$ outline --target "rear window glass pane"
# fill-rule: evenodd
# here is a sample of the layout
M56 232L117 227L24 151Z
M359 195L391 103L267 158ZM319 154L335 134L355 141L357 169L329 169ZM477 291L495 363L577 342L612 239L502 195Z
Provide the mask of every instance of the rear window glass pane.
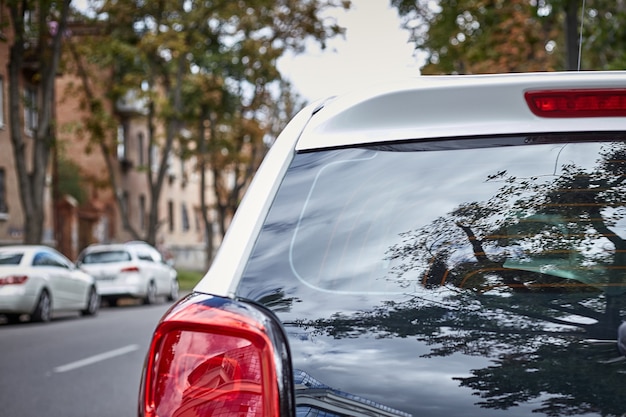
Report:
M445 416L458 415L513 416L554 415L616 416L624 413L622 390L625 326L619 327L626 313L626 144L621 136L608 134L601 136L565 136L468 139L334 150L296 154L279 188L244 271L236 295L261 303L276 312L290 337L293 369L303 369L329 386L414 415ZM385 384L369 383L373 374Z
M283 183L258 241L246 274L282 274L318 291L357 293L401 293L433 285L451 285L482 292L494 292L538 286L623 292L626 242L626 205L624 184L626 144L598 142L596 138L574 138L574 143L563 143L564 138L518 137L492 139L502 146L490 147L491 140L473 141L474 148L461 149L469 143L462 140L364 149L348 149L296 155Z
M23 255L23 253L0 253L0 265L19 265L22 259Z
M129 261L131 260L131 255L126 251L120 250L118 251L106 251L89 253L84 256L81 262L84 264L109 263Z

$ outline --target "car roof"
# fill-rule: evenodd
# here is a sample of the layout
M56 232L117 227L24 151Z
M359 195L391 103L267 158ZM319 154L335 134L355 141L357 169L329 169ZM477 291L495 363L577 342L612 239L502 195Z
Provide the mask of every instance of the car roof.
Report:
M22 255L22 258L20 262L20 265L30 264L32 260L37 253L46 252L53 253L61 256L65 258L65 255L62 254L55 249L50 247L46 245L36 244L19 244L13 245L0 246L0 253L9 254L14 254L18 253ZM5 265L10 267L13 265Z
M110 244L92 244L87 247L83 250L84 253L91 252L101 251L122 250L127 251L130 247L124 243L112 243Z
M132 247L145 247L154 248L153 246L144 241L135 240L131 241L124 242L102 243L94 243L89 245L86 249L94 249L113 248L120 249Z
M418 76L410 79L377 85L332 99L319 106L294 147L297 151L423 138L524 133L554 132L563 129L563 119L539 117L532 113L525 100L524 93L528 91L547 89L585 89L626 87L626 71L597 72L586 71L582 72L556 72L442 76L438 75ZM601 117L593 125L593 131L623 129L626 122L624 118ZM589 131L589 118L570 118L567 124L567 131Z
M57 252L56 250L48 246L44 245L9 245L5 246L0 246L0 252L21 252L28 253L36 251L43 251L41 250Z

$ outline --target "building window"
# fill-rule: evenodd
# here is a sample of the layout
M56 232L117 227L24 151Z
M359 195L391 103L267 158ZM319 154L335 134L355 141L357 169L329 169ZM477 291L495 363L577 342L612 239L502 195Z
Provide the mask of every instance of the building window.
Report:
M122 197L122 205L126 212L126 218L131 218L131 208L129 195L128 191L124 191Z
M4 118L4 107L5 109L4 100L4 80L1 76L0 79L0 128L4 127L5 123Z
M139 220L140 230L145 231L146 229L147 224L146 217L146 199L144 195L140 195L139 198Z
M174 204L172 200L168 201L168 215L169 231L172 232L174 231Z
M139 132L137 136L138 148L138 162L140 166L144 166L145 164L145 151L144 136L143 132Z
M182 229L185 233L186 232L190 230L190 225L189 216L186 204L182 203L181 209L182 219Z
M6 191L6 177L4 168L0 168L0 219L4 215L5 217L8 212L8 209Z
M4 7L0 7L0 39L5 40L6 38L5 31L7 24L8 16L9 15L5 16L6 10Z
M117 154L118 160L123 161L127 160L127 148L128 150L127 142L127 138L126 129L124 125L120 123L117 130Z
M196 207L194 211L195 225L195 230L198 232L200 232L201 228L201 223L202 225L203 221L201 214L201 209L198 207Z
M38 112L37 89L33 86L26 86L24 93L25 98L24 107L24 113L25 129L28 134L32 134L36 131L38 124Z
M153 173L157 173L159 169L159 160L158 162L159 155L158 148L157 146L153 144L150 148L150 155L151 161L150 172Z
M174 155L172 151L169 152L167 159L167 174L170 181L171 183L176 177L176 176L174 164Z

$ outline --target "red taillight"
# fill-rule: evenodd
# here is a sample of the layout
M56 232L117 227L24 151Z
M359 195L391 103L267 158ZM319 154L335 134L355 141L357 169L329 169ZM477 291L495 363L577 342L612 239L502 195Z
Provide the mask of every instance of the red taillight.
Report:
M139 272L139 268L136 266L130 266L122 268L120 272L126 273L127 272Z
M24 275L10 275L12 276L7 276L0 278L0 285L17 285L22 284L26 282L28 278L28 276Z
M529 91L525 93L525 98L531 111L536 115L542 117L564 118L587 117L621 117L626 116L626 89L584 89L582 90L559 90Z
M231 311L194 303L182 303L180 308L176 307L159 323L153 337L146 364L142 389L143 415L152 417L231 416L261 417L278 415L278 392L272 344L261 324L250 317Z

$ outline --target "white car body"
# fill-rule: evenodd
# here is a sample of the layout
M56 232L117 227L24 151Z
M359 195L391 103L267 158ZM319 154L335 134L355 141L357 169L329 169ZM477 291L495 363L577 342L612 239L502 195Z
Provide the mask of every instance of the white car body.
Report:
M0 314L6 315L10 321L17 321L20 315L28 314L36 321L49 321L53 312L64 311L80 311L86 315L94 315L97 311L99 304L95 281L89 274L75 267L73 263L64 256L55 250L46 246L32 245L0 247ZM39 305L45 293L49 298L49 306ZM19 263L14 264L2 262L10 258L19 259ZM42 308L49 311L38 311Z
M147 304L155 303L155 298L163 296L172 301L178 297L178 287L177 274L175 269L163 261L161 254L153 247L140 241L118 244L98 244L92 245L82 251L76 263L96 279L98 290L104 300L114 304L121 298L128 297L142 300Z

